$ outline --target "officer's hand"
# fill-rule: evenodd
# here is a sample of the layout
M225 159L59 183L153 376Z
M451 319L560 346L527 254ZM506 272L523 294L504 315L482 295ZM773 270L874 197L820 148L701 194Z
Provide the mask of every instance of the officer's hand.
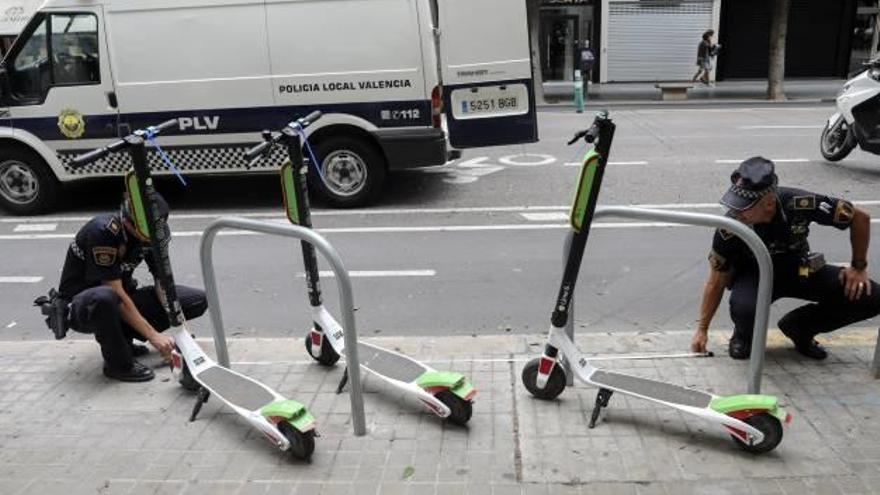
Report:
M708 333L700 330L697 330L694 335L691 342L690 347L691 352L703 354L707 352Z
M175 343L173 338L169 336L160 333L156 333L150 340L151 345L167 359L169 359L174 348Z
M840 281L843 286L846 297L850 300L856 300L865 295L870 296L872 291L871 282L868 275L867 270L857 270L851 267L847 267L840 271Z

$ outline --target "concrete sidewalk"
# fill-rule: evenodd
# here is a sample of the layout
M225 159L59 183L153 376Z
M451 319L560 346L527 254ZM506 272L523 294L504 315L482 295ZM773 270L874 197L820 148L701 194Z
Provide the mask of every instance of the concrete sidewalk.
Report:
M368 340L418 356L438 368L467 372L479 390L468 429L444 424L413 400L398 402L398 393L375 379L365 379L368 436L353 437L347 395L334 394L343 367L325 369L311 363L302 349L302 338L231 341L232 366L307 404L317 418L320 435L311 464L294 461L272 447L227 408L210 399L194 424L187 420L195 398L180 388L154 353L145 361L157 367L157 380L144 384L122 384L104 379L97 345L90 341L0 342L0 494L338 494L689 494L880 493L880 383L869 378L868 369L877 329L846 329L827 339L831 356L824 362L806 361L793 352L778 332L771 332L763 392L779 395L795 418L778 450L758 458L741 451L723 431L669 409L615 394L596 429L587 428L596 390L577 384L551 403L534 400L522 387L519 374L525 361L539 354L544 336L494 336L439 338L385 338ZM717 357L696 359L601 360L601 366L725 394L740 393L745 390L747 363ZM578 343L592 354L680 353L688 346L689 332L663 334L579 334ZM725 332L713 331L711 347L723 356Z
M661 101L661 91L655 87L655 83L616 83L590 84L586 102L587 107L600 103L616 105L665 105L759 103L777 104L786 102L773 102L766 99L767 80L751 80L749 81L720 81L708 87L698 82L687 93L688 99L684 101ZM788 103L804 103L833 102L845 82L843 79L821 79L817 80L786 80L784 86ZM552 87L545 91L546 102L538 107L572 107L572 89L569 84L556 87Z

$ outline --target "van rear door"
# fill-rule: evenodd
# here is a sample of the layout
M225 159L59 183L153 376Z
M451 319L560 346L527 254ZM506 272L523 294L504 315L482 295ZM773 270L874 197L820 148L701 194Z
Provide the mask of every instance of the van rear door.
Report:
M450 142L455 148L465 148L537 142L538 138L526 4L526 0L437 0L441 73L444 89L444 103Z

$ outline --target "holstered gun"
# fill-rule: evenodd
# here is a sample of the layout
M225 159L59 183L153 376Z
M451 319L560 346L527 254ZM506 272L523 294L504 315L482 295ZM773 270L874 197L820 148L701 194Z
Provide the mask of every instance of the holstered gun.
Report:
M54 288L49 291L48 295L38 297L34 302L34 306L39 307L42 314L46 317L45 321L48 327L53 333L57 341L58 340L64 339L69 329L69 301L62 297Z

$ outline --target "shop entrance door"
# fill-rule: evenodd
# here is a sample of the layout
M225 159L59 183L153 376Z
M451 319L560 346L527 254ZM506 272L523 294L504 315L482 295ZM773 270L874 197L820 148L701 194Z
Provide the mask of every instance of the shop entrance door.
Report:
M574 71L578 66L579 16L558 13L550 11L542 11L540 31L542 35L540 41L543 81L572 81L574 77Z

